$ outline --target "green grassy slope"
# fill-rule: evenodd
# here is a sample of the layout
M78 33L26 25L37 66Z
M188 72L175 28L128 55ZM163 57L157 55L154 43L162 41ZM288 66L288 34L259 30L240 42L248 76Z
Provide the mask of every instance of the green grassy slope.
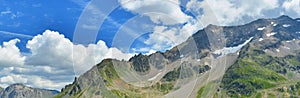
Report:
M297 58L297 56L293 56L291 55L284 57L273 57L267 54L262 50L253 46L249 45L248 45L242 49L240 53L239 59L227 70L222 80L221 87L225 89L227 95L231 96L232 97L253 97L254 95L258 98L262 97L264 95L259 91L262 91L270 89L275 89L279 87L284 87L285 86L281 84L293 84L294 80L290 80L288 76L291 68L296 68L294 67L299 66L299 62ZM264 92L271 96L272 96L272 93ZM284 95L286 94L281 94L277 92L276 95Z

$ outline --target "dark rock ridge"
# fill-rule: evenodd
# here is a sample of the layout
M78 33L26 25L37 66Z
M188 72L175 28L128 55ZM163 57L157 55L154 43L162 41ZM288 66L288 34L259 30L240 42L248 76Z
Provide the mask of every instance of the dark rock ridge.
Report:
M140 54L136 55L129 60L131 63L132 61L133 68L136 70L134 71L141 72L145 72L149 70L150 68L149 61L146 55L145 55Z

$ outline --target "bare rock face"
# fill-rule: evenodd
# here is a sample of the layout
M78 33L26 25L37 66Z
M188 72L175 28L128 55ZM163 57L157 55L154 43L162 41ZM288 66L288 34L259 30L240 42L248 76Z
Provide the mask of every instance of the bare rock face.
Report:
M131 61L133 65L133 67L136 71L141 72L145 72L149 70L150 68L148 57L145 55L140 54L138 55L137 55L130 59L129 61Z
M0 98L51 98L60 92L53 90L49 90L34 88L28 87L22 84L14 84L4 89L0 88Z

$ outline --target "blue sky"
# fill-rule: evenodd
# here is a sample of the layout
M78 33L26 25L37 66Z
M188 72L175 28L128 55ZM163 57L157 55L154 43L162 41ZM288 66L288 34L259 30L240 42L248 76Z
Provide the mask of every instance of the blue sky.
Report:
M158 51L164 51L184 41L197 31L203 28L209 24L222 25L241 25L260 18L274 18L283 15L288 15L293 18L300 17L300 0L201 0L167 0L163 1L159 0L64 0L19 0L15 1L7 0L1 0L0 5L0 85L2 88L14 83L23 83L27 85L35 87L59 90L67 84L72 82L75 76L80 75L105 58L128 59L135 54L140 53L149 54Z
M79 16L80 15L83 8L79 5L73 2L67 0L59 1L59 4L57 1L53 0L47 0L41 1L31 0L25 1L21 0L13 1L5 0L1 0L0 3L1 8L0 9L3 12L8 12L4 14L1 14L1 18L0 23L1 23L0 30L3 31L26 35L30 36L34 36L38 34L40 34L46 30L44 29L49 29L57 31L64 32L63 34L68 38L72 38L72 32L74 32L74 29ZM1 42L10 40L12 38L10 37L5 37L8 36L12 36L14 35L2 34L0 32L1 36ZM27 52L25 48L25 43L21 43L20 47L22 51ZM29 38L20 38L23 36L18 36L22 41L26 42Z
M73 39L73 34L76 27L77 22L85 7L90 0L83 1L77 0L66 0L58 2L54 0L37 1L35 0L15 2L10 1L6 0L2 0L0 3L2 7L0 9L3 13L0 16L1 17L0 24L1 25L0 30L2 33L0 31L0 43L8 41L14 38L18 38L22 41L16 45L22 50L20 51L25 53L30 52L26 47L27 41L33 38L32 37L42 33L47 29L59 32L72 41ZM131 18L137 15L126 10L120 6L119 6L112 11L112 12L107 15L111 19L105 19L98 32L97 38L93 43L97 43L97 40L101 40L105 41L108 47L112 47L112 41L115 34L121 26ZM139 41L137 39L133 45L133 46L137 47L137 45L146 45ZM87 42L82 44L88 44Z

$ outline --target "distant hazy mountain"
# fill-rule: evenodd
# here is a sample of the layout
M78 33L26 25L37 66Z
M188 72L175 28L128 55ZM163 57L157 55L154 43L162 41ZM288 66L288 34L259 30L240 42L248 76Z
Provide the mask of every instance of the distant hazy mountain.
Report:
M6 88L1 90L0 88L0 98L51 98L60 92L57 91L51 90L40 89L28 87L22 84L13 84Z
M159 52L149 55L144 55L140 54L133 57L128 61L121 61L110 59L106 59L79 77L71 84L62 89L61 93L56 96L57 98L64 97L77 97L88 98L92 97L96 98L100 97L117 98L115 97L126 98L154 98L158 97L177 98L195 97L202 98L251 97L265 98L282 97L299 97L300 93L300 39L300 19L293 19L287 16L281 16L274 19L260 19L244 25L236 26L220 26L210 25L203 29L197 32L181 44L163 53Z

